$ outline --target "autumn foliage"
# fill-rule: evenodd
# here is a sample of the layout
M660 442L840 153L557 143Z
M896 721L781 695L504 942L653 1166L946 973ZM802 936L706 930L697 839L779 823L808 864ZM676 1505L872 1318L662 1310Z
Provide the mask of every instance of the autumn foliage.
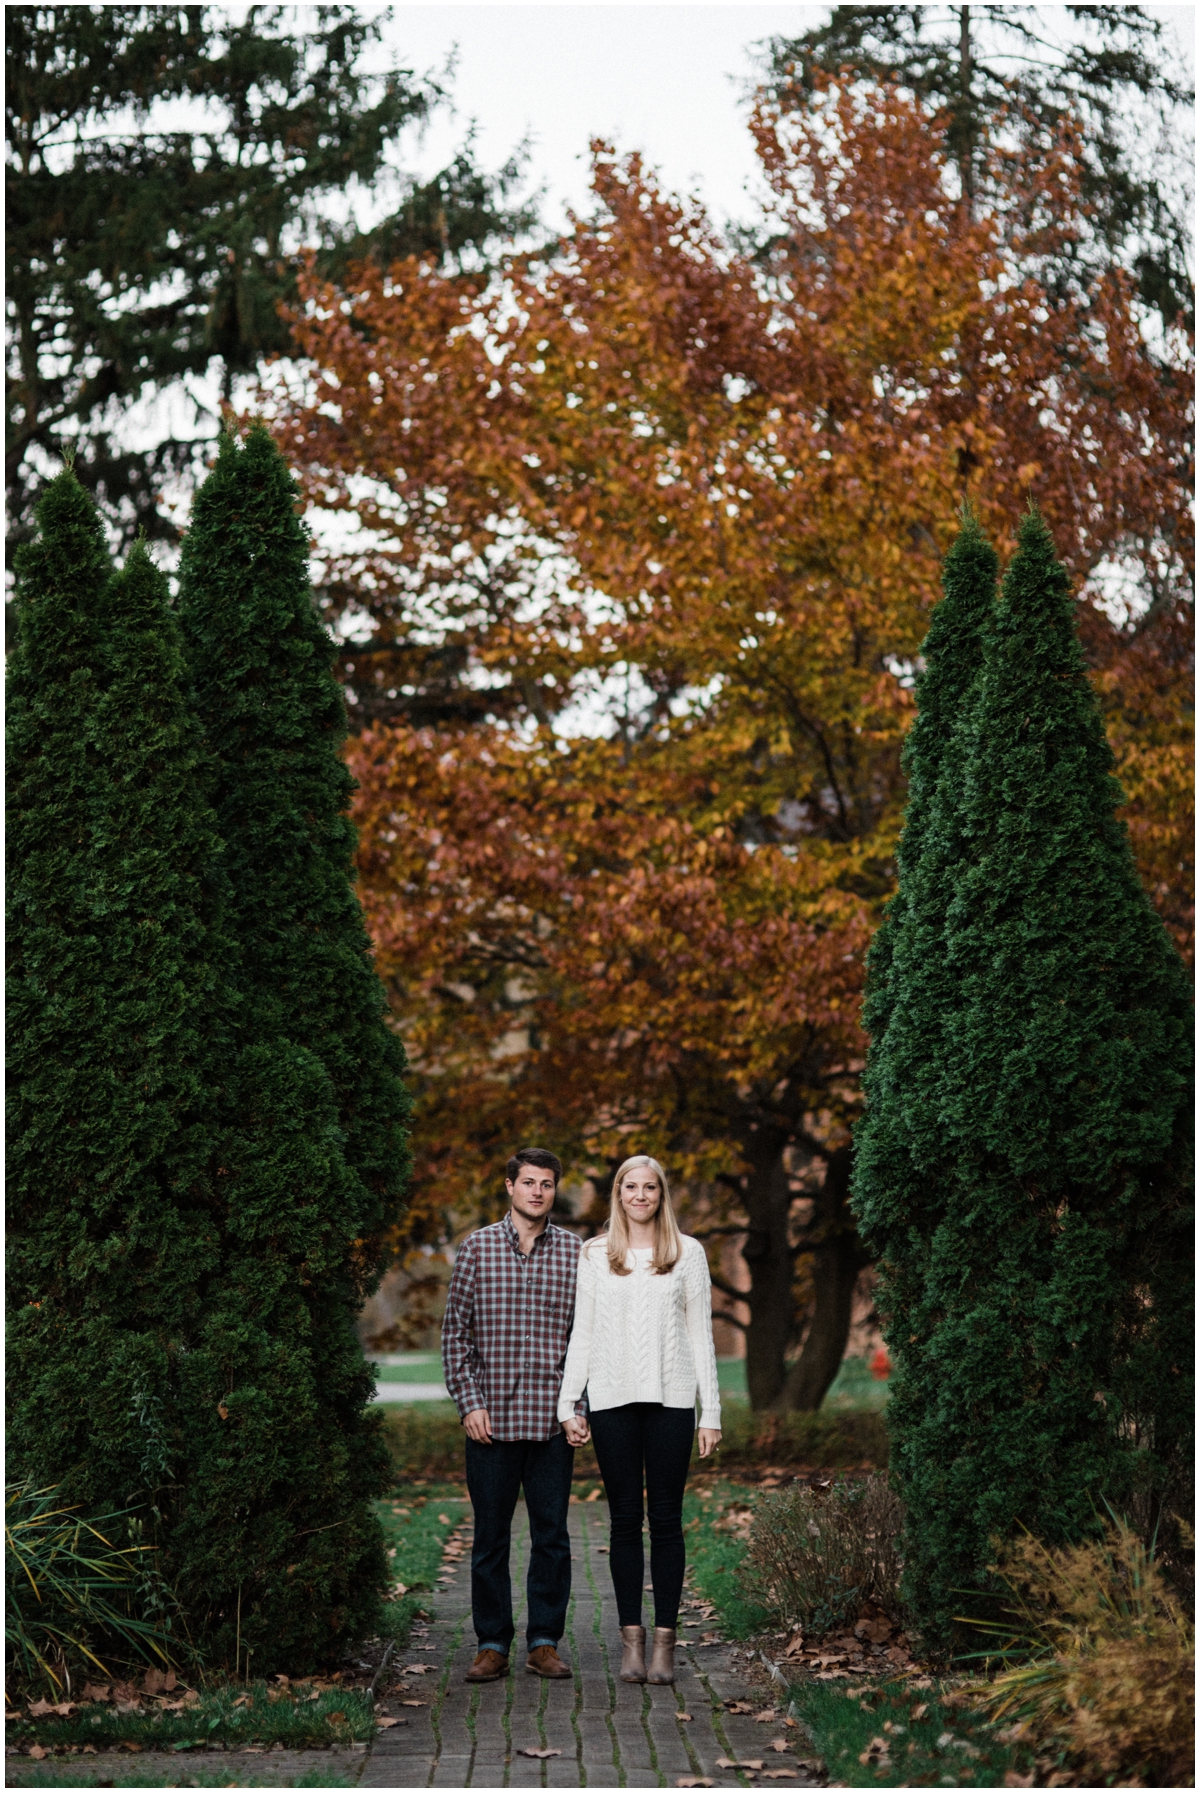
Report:
M354 676L435 726L376 723L355 742L364 901L422 1090L417 1157L429 1193L412 1226L436 1229L447 1202L472 1202L511 1140L535 1132L601 1169L634 1138L683 1169L707 1222L741 1230L752 1279L749 1381L756 1405L819 1401L821 1332L843 1324L860 1258L842 1193L864 1043L856 1023L864 947L893 886L913 669L961 502L969 498L1003 554L1032 492L1075 584L1146 883L1181 941L1188 926L1189 753L1185 739L1188 378L1183 344L1147 349L1128 280L1117 270L1084 292L1058 276L1081 215L1076 147L1065 137L996 178L1013 203L983 217L963 207L927 117L894 89L831 85L799 116L759 105L752 124L771 194L770 249L753 259L719 241L698 205L666 195L638 159L595 147L595 208L548 257L511 259L499 278L452 278L420 262L358 269L341 289L310 276L294 331L304 358L274 386L275 429L313 507L357 522L329 563L329 602L364 609L375 629ZM795 1341L793 1272L816 1252L831 1303L786 1381L783 1352ZM421 709L433 643L461 672L457 692ZM1126 619L1110 599L1119 568L1135 570L1143 597Z

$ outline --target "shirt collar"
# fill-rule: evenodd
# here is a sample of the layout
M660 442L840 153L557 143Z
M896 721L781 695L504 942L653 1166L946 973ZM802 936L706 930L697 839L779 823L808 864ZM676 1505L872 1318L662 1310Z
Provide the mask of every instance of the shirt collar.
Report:
M522 1256L528 1255L523 1253L517 1231L512 1221L510 1208L505 1214L502 1220L501 1225L511 1246ZM541 1243L547 1240L553 1228L553 1223L548 1219L546 1225L540 1234L535 1237L532 1250L536 1251Z

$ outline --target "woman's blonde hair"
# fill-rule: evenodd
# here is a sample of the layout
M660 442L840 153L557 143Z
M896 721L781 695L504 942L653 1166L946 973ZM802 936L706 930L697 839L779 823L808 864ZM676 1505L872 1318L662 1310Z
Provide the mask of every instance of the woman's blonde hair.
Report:
M636 1169L648 1169L654 1173L660 1185L660 1201L654 1217L654 1242L651 1268L654 1274L666 1274L672 1270L682 1254L682 1237L672 1206L668 1179L661 1163L646 1155L635 1155L626 1160L619 1168L613 1180L608 1229L595 1244L606 1243L609 1267L613 1274L624 1275L631 1273L625 1261L630 1248L628 1222L619 1196L626 1174Z

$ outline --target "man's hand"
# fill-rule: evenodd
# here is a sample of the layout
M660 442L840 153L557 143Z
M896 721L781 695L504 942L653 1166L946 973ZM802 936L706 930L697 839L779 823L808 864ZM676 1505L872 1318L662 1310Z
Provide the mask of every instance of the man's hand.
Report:
M590 1428L587 1420L580 1416L576 1416L562 1422L569 1444L576 1447L584 1445L590 1440Z
M463 1423L467 1436L477 1443L489 1445L492 1441L491 1424L488 1411L483 1407L472 1411L465 1416Z
M702 1427L698 1428L698 1441L699 1455L702 1459L712 1454L718 1446L721 1436L720 1429Z

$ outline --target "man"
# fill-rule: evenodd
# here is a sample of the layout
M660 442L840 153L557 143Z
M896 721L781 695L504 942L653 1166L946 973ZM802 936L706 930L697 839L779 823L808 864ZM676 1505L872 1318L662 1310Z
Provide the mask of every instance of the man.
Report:
M514 1630L509 1562L511 1525L519 1492L523 1487L531 1531L527 1587L527 1671L549 1679L570 1679L572 1670L557 1655L570 1595L571 1560L567 1521L575 1444L586 1443L589 1433L581 1405L567 1435L557 1418L558 1394L574 1315L579 1239L549 1221L563 1167L554 1153L533 1146L517 1152L507 1165L506 1187L512 1207L502 1221L467 1236L456 1257L442 1325L445 1383L459 1410L466 1434L466 1478L474 1513L472 1600L477 1652L467 1682L493 1681L507 1675Z

